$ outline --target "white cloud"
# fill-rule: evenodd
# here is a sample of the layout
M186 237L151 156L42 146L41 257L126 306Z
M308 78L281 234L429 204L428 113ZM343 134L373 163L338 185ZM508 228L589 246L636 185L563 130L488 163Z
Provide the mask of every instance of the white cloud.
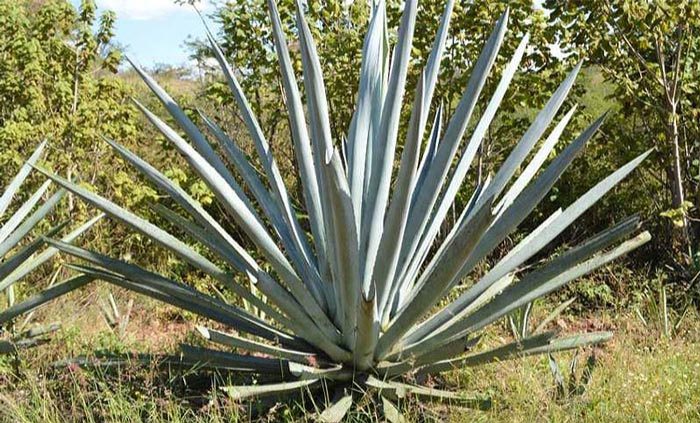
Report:
M193 13L189 6L182 6L175 4L173 0L98 0L97 3L100 8L112 10L117 13L118 18L140 20L148 20L163 17L179 11L186 11ZM205 0L198 0L198 7L202 10L206 9L209 2Z

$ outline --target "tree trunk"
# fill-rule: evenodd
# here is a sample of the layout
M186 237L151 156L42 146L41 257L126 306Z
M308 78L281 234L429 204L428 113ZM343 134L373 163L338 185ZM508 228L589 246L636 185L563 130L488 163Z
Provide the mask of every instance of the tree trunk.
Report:
M680 208L685 200L681 170L681 163L677 117L675 106L672 105L669 113L668 132L668 136L671 143L673 156L672 169L671 167L672 180L671 178L672 204L672 208Z
M668 169L671 192L672 209L681 209L684 207L685 197L683 183L679 137L677 108L675 104L671 103L668 105L667 138L671 144L672 156L672 162ZM688 219L684 210L681 217L682 221L682 226L678 228L674 226L674 232L673 236L674 242L683 252L692 255L692 248L689 237Z

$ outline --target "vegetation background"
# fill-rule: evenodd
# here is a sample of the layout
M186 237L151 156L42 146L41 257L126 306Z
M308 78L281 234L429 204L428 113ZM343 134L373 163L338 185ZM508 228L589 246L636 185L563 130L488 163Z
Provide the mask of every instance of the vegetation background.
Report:
M511 26L495 71L496 76L524 33L531 33L530 49L478 156L478 171L472 175L457 203L467 200L472 186L499 164L565 74L580 59L586 67L565 109L578 103L579 112L564 138L570 139L603 110L612 111L601 133L559 182L537 213L546 214L571 202L601 178L650 147L657 149L643 167L562 235L560 245L581 240L626 215L639 212L655 238L645 248L575 284L538 306L537 319L569 297L578 299L555 323L564 332L574 325L618 330L617 340L597 353L601 358L585 395L558 400L546 358L492 366L474 373L458 372L447 380L470 391L491 393L495 401L494 410L463 417L484 420L542 420L672 421L700 419L700 324L698 320L700 255L700 3L693 0L668 1L610 0L546 1L537 7L529 0L457 2L437 96L449 113L456 106L473 62L494 20L508 5L511 9ZM113 138L159 166L219 218L225 219L223 211L213 209L211 193L138 113L130 99L134 98L159 111L155 99L123 63L119 47L113 41L116 16L109 12L99 15L93 0L84 0L77 10L66 0L0 0L0 186L5 186L41 139L50 140L45 166L104 195L149 219L158 220L150 206L165 200L113 154L101 137ZM207 401L182 401L184 388L163 389L156 374L136 372L116 378L77 371L49 371L51 361L96 351L145 351L172 347L190 331L180 312L121 291L113 292L119 308L134 300L132 320L124 331L113 331L102 321L100 305L109 293L98 284L40 311L43 319L64 321L64 330L50 347L29 354L27 365L0 358L0 416L8 421L56 421L221 420L250 418L243 410L210 393ZM304 203L294 161L264 0L234 0L218 5L209 18L218 24L220 41L228 57L240 70L243 86L252 101L297 205ZM365 2L310 1L308 14L324 67L334 135L338 139L348 128L359 78L360 53L369 9ZM217 120L253 157L253 149L220 74L208 66L210 53L200 40L192 40L187 46L198 68L156 67L150 71L196 120L199 108ZM125 258L215 293L216 284L140 236L105 219L81 241L93 249ZM428 53L443 0L420 1L409 92ZM45 284L54 272L67 272L59 259L33 275L21 296ZM85 221L95 213L77 200L52 218ZM293 39L293 0L277 2L289 39ZM402 1L388 0L389 26L397 27ZM431 407L424 418L462 417L456 411ZM299 410L276 409L267 418L297 419ZM294 65L299 69L301 61L292 45ZM506 322L497 336L510 336ZM493 91L497 80L490 79L485 91Z

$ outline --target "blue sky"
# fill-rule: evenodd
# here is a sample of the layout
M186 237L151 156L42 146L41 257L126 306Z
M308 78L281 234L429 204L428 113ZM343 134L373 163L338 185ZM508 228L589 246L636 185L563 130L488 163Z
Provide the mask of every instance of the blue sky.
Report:
M189 36L200 38L204 36L203 25L194 10L189 6L177 6L173 0L96 0L97 4L101 11L107 9L112 10L117 13L116 41L125 47L126 52L143 66L150 67L158 63L164 63L174 65L187 64L187 52L183 44ZM200 6L205 12L211 8L210 1ZM81 0L70 0L75 6L79 5Z

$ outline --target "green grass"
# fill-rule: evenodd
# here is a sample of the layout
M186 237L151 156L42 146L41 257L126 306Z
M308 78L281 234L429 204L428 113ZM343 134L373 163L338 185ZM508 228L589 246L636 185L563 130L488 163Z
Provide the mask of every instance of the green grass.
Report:
M25 422L55 422L76 421L99 422L247 422L270 405L231 402L206 380L205 389L198 387L193 374L160 372L154 369L126 368L116 374L84 370L74 366L59 368L50 366L53 361L99 350L124 352L173 350L179 341L190 336L190 324L167 309L137 297L131 322L124 339L110 333L94 302L105 293L95 289L86 294L76 294L41 311L39 320L60 315L65 322L72 322L48 345L25 353L19 362L10 357L0 359L0 421ZM466 410L435 404L402 404L403 411L410 421L583 422L686 422L700 421L700 320L694 312L685 318L676 335L670 339L663 337L657 328L644 326L632 312L621 316L597 314L560 317L553 325L564 332L587 330L613 330L616 335L612 342L595 351L598 360L591 383L583 395L555 400L555 385L546 357L534 357L452 372L436 382L449 389L457 389L469 394L486 394L492 398L493 406L489 411ZM313 421L313 403L288 406L273 404L270 413L262 413L263 421ZM378 418L377 412L368 406L352 415L352 421L372 421ZM504 325L499 333L490 333L484 343L502 342L510 336ZM573 354L561 354L556 357L564 376L568 378L568 364ZM579 375L590 351L579 353ZM122 302L129 295L120 292Z

